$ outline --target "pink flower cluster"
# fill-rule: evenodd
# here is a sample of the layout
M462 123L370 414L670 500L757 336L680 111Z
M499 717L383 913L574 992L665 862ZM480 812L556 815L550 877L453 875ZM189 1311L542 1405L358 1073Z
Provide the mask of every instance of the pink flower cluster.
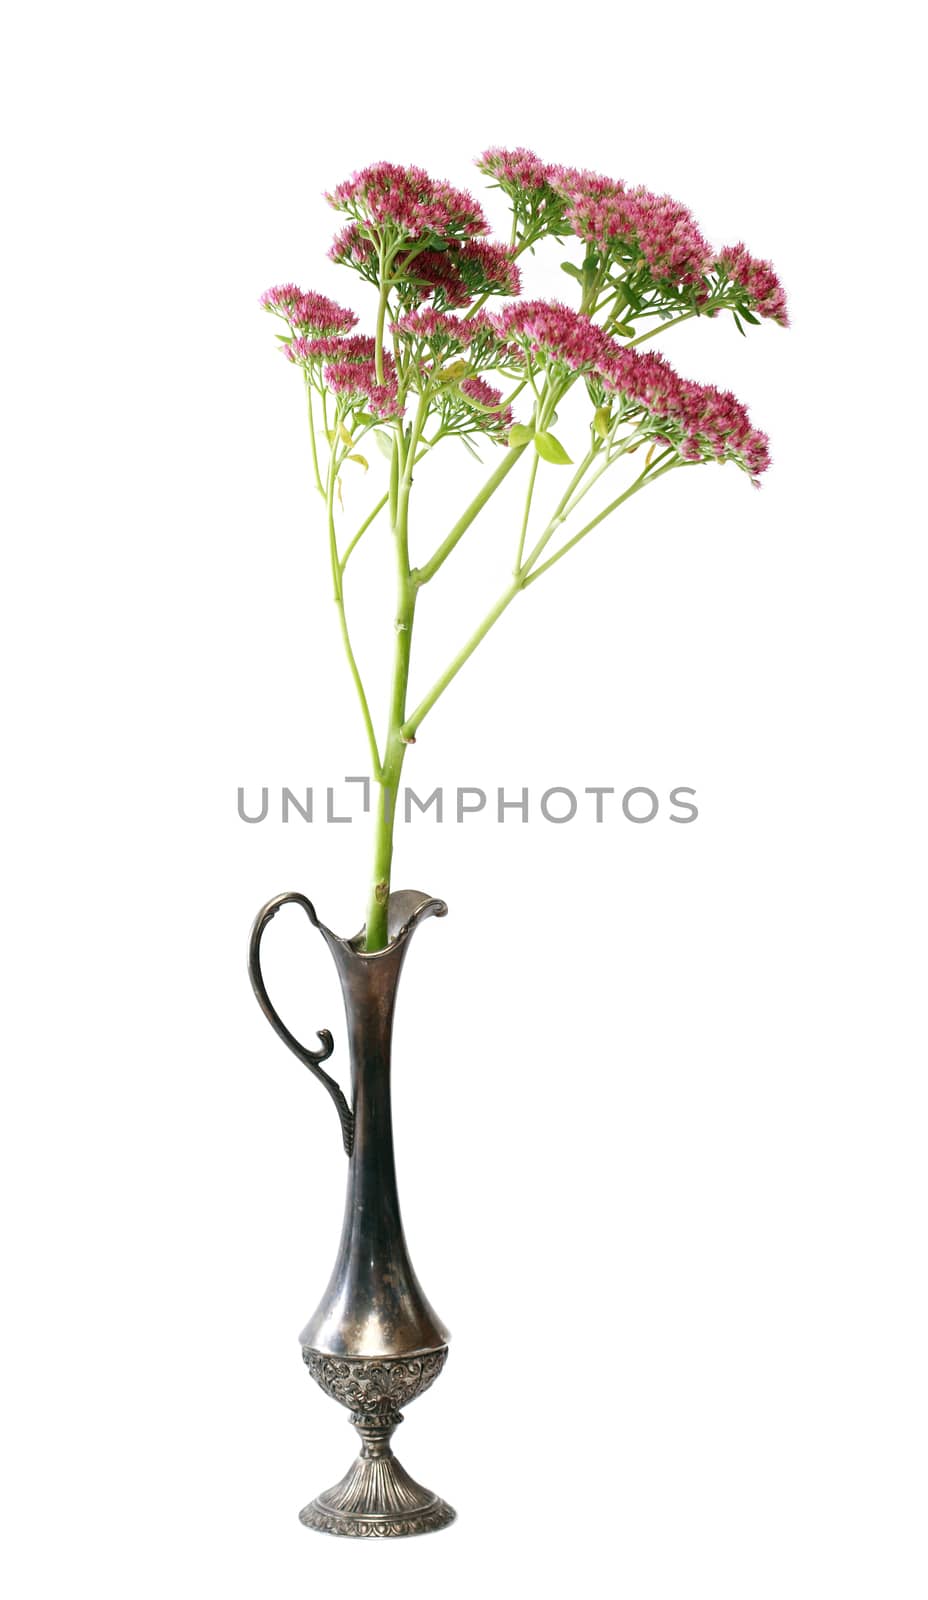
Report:
M742 242L719 251L715 264L717 268L746 291L751 307L759 316L773 319L786 328L789 324L785 292L770 262L752 257Z
M261 303L267 310L283 317L292 328L303 335L333 335L346 332L356 325L358 319L355 313L341 306L326 296L313 291L305 292L293 284L286 284L266 290L261 297Z
M491 147L475 163L512 198L519 216L527 208L533 217L543 217L545 231L563 232L562 218L574 233L606 254L618 251L630 259L643 258L655 280L695 287L698 303L708 298L704 279L712 269L743 287L756 314L788 326L785 293L769 261L756 260L741 242L714 255L688 208L666 195L655 195L642 186L630 187L623 182L593 172L546 163L529 149Z
M451 241L442 250L430 248L398 252L394 264L394 274L400 278L406 270L409 283L420 299L432 298L443 307L458 309L465 307L480 294L518 295L522 280L511 251L501 243L480 239L468 239L463 242ZM328 253L332 260L355 268L371 281L378 282L378 264L376 247L357 224L351 224L336 235Z
M521 287L520 273L510 250L502 244L483 240L471 240L461 245L452 245L444 250L425 250L410 259L408 270L410 281L418 285L420 297L433 299L448 308L459 309L468 306L478 294L517 295ZM403 263L400 257L396 265L402 270Z
M323 360L333 360L339 362L373 362L375 354L375 339L365 335L353 335L349 337L332 336L319 338L296 337L283 347L285 355L293 362L309 362Z
M363 400L371 412L378 417L384 419L402 415L402 408L399 404L397 374L392 359L384 355L384 382L378 382L374 361L345 360L327 365L324 370L325 383L334 393L353 400Z
M573 370L593 367L603 356L610 343L603 331L586 315L575 311L559 302L535 300L515 303L490 316L489 320L501 338L511 338L538 354L563 363Z
M511 406L499 409L503 393L479 377L471 377L463 380L460 384L461 392L477 403L479 407L498 408L479 412L480 425L485 432L492 434L507 434L513 425L513 414Z
M642 186L630 189L621 181L578 169L556 168L550 171L549 181L567 203L566 217L574 232L607 255L617 249L643 257L655 279L691 285L699 284L713 262L713 251L701 233L690 211L667 195L657 196Z
M493 177L507 191L535 191L543 194L549 187L552 175L556 169L544 162L533 152L521 147L510 150L499 147L490 147L475 161L478 168L488 176Z
M378 162L354 174L325 196L332 206L375 228L390 226L412 240L433 233L442 238L468 238L489 232L484 212L473 197L443 181L434 180L422 168L415 166L402 167L388 162Z
M732 393L680 378L666 360L655 352L639 352L616 343L598 367L598 375L605 387L616 392L666 426L671 437L661 434L655 435L661 442L672 443L686 461L740 459L754 478L770 465L768 436L752 426L746 409Z
M391 332L398 334L407 334L417 339L428 340L443 349L459 350L468 346L477 330L475 319L467 320L427 306L405 314L391 325Z
M339 264L344 264L367 270L376 282L376 248L372 240L364 234L357 223L350 223L336 234L328 252L329 258Z

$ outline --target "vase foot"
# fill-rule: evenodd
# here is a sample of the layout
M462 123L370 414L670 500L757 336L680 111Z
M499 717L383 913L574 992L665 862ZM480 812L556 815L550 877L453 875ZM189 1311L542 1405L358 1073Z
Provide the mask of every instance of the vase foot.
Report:
M451 1522L457 1513L450 1506L412 1478L391 1451L388 1439L403 1416L392 1410L375 1419L353 1413L352 1420L362 1439L361 1453L340 1483L325 1491L300 1512L300 1522L316 1531L351 1537L387 1537L419 1534L438 1530Z

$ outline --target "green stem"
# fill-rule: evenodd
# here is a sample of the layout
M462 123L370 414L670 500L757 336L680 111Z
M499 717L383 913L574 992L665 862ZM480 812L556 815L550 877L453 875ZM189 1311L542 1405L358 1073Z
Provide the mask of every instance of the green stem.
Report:
M655 328L628 341L624 348L631 348L656 336L700 314L694 311L690 311L680 316L662 322Z
M377 503L351 540L340 560L340 568L343 574L351 554L364 534L388 502L389 495L385 493Z
M325 490L322 483L318 458L314 421L312 394L312 387L307 373L305 379L307 398L307 406L313 468L316 486L319 493L325 498Z
M377 381L381 385L384 381L383 341L386 312L390 286L386 279L386 274L382 262L381 271L381 278L375 336L375 366Z
M411 575L416 587L420 587L433 577L519 459L527 446L507 446L502 461L428 561Z
M593 519L560 551L540 568L528 574L528 562L502 593L493 607L406 721L401 731L404 738L411 740L425 717L499 618L503 614L517 594L602 521L646 482L652 482L676 465L696 465L700 463L681 463L675 460L646 477L647 469L634 484ZM551 524L557 525L556 512ZM537 545L530 560L538 553Z
M643 471L630 487L608 505L559 549L554 555L530 572L524 579L524 587L527 587L559 561L567 552L573 548L621 505L647 483L654 482L666 472L677 466L688 464L676 460L667 464L648 475L648 467Z
M530 472L519 542L513 572L514 576L518 575L521 567L524 548L529 522L533 495L540 456L534 451Z
M515 577L482 622L403 725L402 732L407 739L412 739L417 729L434 704L449 685L483 639L519 592L524 580L520 577Z
M370 953L383 949L388 941L388 913L396 813L400 781L408 740L403 732L417 590L409 565L409 499L418 449L428 410L428 396L422 395L405 452L397 488L394 532L397 566L396 638L387 737L377 783L373 871L367 912L365 950ZM398 457L401 449L402 425L398 423L394 449Z
M342 570L338 555L334 513L334 500L337 471L334 450L329 466L327 501L331 562L335 601L338 611L343 644L361 709L368 741L374 777L379 781L381 765L368 703L352 646L345 611L342 581Z

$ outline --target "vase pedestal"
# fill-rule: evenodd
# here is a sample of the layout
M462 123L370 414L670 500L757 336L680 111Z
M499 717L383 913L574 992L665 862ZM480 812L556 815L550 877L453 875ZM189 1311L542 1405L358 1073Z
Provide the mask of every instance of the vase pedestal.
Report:
M315 1530L344 1536L361 1537L400 1536L435 1531L454 1519L455 1511L435 1494L415 1481L396 1458L390 1446L391 1435L404 1417L395 1411L377 1422L353 1413L351 1419L363 1442L358 1459L339 1483L321 1494L300 1512L300 1522Z

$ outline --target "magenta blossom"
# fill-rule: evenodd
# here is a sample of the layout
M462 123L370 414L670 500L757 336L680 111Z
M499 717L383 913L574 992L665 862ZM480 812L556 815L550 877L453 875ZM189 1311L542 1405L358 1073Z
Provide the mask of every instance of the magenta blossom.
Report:
M462 393L479 408L480 425L484 431L493 434L507 434L513 425L513 415L511 406L501 407L502 392L489 384L479 377L471 377L462 380L459 387Z
M492 315L489 319L501 338L514 340L535 353L563 363L575 371L595 365L602 357L609 343L602 330L585 314L575 311L559 302L537 300L515 303Z
M642 353L614 343L596 371L605 388L621 395L628 406L646 412L662 431L654 435L661 443L672 444L683 461L735 460L755 478L770 465L768 436L752 427L746 408L729 392L680 378L667 361L655 352Z
M737 283L746 291L750 307L758 316L773 319L786 328L789 324L785 292L770 262L752 257L742 242L719 251L715 264L718 270Z
M292 328L304 336L310 334L325 336L346 332L356 325L358 319L355 313L341 306L326 296L313 291L304 292L292 283L268 289L261 297L261 304L268 310L284 318Z
M668 196L657 196L641 186L630 190L624 182L584 170L561 168L553 170L549 181L567 203L566 218L575 233L607 255L617 252L628 259L643 258L655 279L698 286L713 262L713 253L688 209Z
M283 347L284 353L294 362L308 362L326 360L338 362L372 362L375 356L376 342L372 337L364 335L354 335L349 337L328 337L308 339L299 336Z
M394 334L407 334L422 340L428 340L443 349L458 350L465 348L479 329L474 320L467 320L427 306L405 314L390 326Z
M401 167L387 162L378 162L353 175L325 196L334 208L347 212L359 222L377 229L390 226L409 239L419 239L432 233L443 239L466 239L489 232L484 212L473 197L443 181L434 180L418 166Z
M552 175L557 168L544 162L533 152L521 147L506 149L499 147L489 147L476 161L479 170L496 180L504 190L534 190L540 193L548 191Z
M519 292L521 285L519 270L508 247L491 241L471 240L461 245L451 245L443 251L427 249L410 256L407 267L404 255L397 258L397 272L408 275L409 285L421 299L431 298L441 308L460 309L470 305L477 296L498 294L513 295Z
M335 236L328 252L329 258L339 264L349 265L367 271L375 282L377 273L377 255L376 248L372 240L364 234L358 224L352 222L339 231Z
M399 403L396 370L392 359L384 356L384 382L378 381L374 362L344 361L325 366L324 377L327 386L334 393L350 400L364 402L371 412L382 419L401 416L404 408Z

